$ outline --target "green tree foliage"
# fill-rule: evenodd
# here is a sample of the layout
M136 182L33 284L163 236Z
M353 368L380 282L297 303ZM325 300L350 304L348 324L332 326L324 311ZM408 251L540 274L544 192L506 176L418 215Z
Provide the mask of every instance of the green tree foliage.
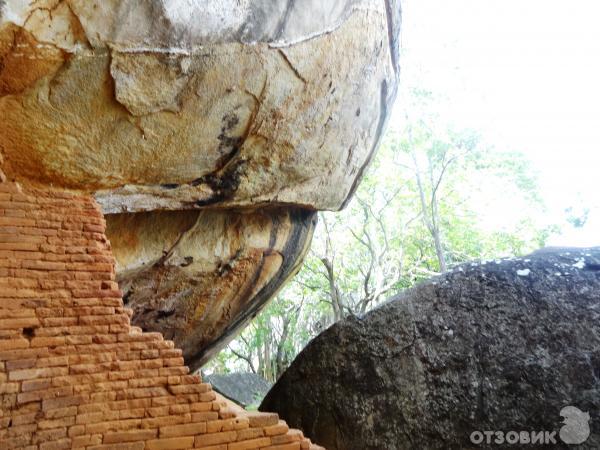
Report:
M212 363L210 371L251 370L274 382L309 340L332 323L350 314L363 314L394 294L424 279L448 270L456 264L473 259L489 259L523 254L541 246L554 229L543 223L544 206L539 195L535 172L522 154L493 149L474 131L453 128L435 114L435 101L428 92L413 90L409 94L400 128L390 130L353 199L344 211L320 213L312 247L299 274L235 341Z

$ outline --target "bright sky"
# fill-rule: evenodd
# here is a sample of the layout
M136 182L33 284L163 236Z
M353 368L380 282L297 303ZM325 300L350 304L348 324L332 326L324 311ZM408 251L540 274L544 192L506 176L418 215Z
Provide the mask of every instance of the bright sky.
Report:
M419 79L419 84L449 97L446 114L462 127L479 129L486 140L497 147L523 151L540 171L542 191L552 215L559 215L568 206L591 208L589 220L584 229L570 230L548 243L554 245L600 245L600 133L600 0L404 0L402 40L404 52L401 80Z

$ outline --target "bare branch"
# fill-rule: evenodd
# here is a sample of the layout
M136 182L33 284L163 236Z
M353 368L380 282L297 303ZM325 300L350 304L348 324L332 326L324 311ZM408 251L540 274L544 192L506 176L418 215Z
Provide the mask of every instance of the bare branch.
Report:
M233 349L231 346L228 346L228 349L238 358L246 362L250 368L252 372L256 374L257 373L253 363L250 357L242 354Z
M302 281L298 279L294 279L293 282L302 286L313 291L317 291L321 289L321 286L315 285L311 285ZM322 273L319 274L323 275Z

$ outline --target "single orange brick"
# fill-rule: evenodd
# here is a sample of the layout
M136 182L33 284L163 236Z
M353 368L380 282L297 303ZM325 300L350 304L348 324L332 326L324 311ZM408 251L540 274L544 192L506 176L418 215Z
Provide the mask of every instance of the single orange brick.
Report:
M240 441L254 439L261 437L264 437L264 433L263 428L248 428L246 429L237 431L237 436L236 441Z
M192 448L194 444L194 437L193 436L189 437L180 437L165 439L148 440L146 443L145 450L182 450Z
M236 438L236 431L228 431L226 432L213 433L207 434L203 434L195 437L195 447L202 447L232 442L235 442Z
M191 423L187 424L168 426L160 427L160 437L187 436L192 436L197 434L206 433L206 423Z
M135 430L116 432L105 433L103 443L107 444L112 443L121 443L128 442L141 441L156 438L159 430L153 429L155 430L150 429L146 430Z
M249 420L250 427L267 427L273 425L277 425L279 421L279 416L275 413L252 412L254 413L248 413L247 416Z
M250 450L257 449L268 446L271 444L270 438L260 438L251 440L247 441L243 441L234 443L229 443L228 450Z
M263 447L263 449L261 450L299 450L301 449L300 442L292 442L292 443L277 445L272 445L267 447Z
M277 425L268 426L264 428L265 434L267 436L272 436L285 434L289 431L289 427L288 426L285 422L280 420Z

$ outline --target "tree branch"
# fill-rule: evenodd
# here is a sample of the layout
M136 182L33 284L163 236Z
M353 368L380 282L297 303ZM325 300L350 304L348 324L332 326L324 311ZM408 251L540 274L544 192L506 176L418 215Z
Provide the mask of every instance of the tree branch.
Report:
M238 358L246 362L249 366L252 372L256 374L257 373L253 363L250 357L242 354L233 349L231 346L228 346L228 349Z

